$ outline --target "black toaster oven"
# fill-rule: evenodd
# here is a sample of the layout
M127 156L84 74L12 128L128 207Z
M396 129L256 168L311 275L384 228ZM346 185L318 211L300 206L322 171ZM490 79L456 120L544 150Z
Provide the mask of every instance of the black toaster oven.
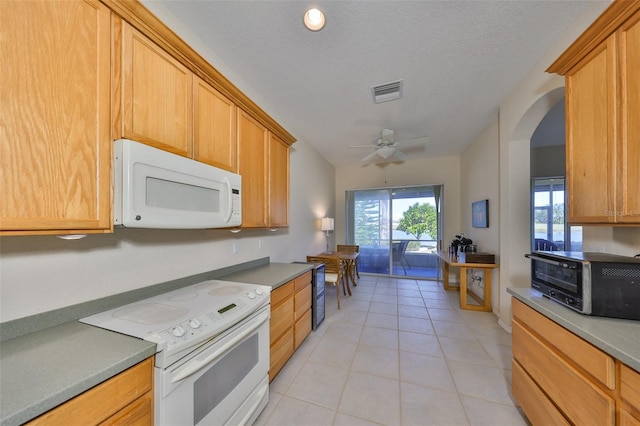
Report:
M547 297L583 314L624 319L640 320L640 259L636 258L602 253L553 251L535 251L526 255L531 261L531 286L541 292Z

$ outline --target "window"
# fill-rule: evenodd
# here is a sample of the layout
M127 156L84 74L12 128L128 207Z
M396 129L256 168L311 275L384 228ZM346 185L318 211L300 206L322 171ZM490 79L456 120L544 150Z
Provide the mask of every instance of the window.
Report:
M532 210L531 215L532 229L531 233L532 237L531 245L532 249L576 251L582 251L582 226L571 226L566 223L565 217L566 209L565 178L559 177L557 178L532 178Z

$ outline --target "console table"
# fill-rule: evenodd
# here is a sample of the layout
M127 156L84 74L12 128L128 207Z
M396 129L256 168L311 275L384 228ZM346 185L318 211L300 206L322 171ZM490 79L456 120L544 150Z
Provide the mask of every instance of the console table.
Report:
M499 267L494 263L459 263L456 255L450 255L448 252L438 251L437 255L442 262L443 266L443 284L445 290L453 290L460 291L460 309L479 311L491 312L491 277L492 273L491 269ZM467 282L467 269L482 269L484 272L484 290L482 299L472 291L468 291ZM460 286L451 286L449 282L449 270L450 266L460 267ZM467 304L467 295L472 297L479 305Z

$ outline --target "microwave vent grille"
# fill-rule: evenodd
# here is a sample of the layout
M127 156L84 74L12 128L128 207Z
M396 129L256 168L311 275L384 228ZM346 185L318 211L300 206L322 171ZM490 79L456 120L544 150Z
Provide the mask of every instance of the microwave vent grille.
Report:
M602 277L610 279L640 279L640 269L636 267L635 268L613 267L602 267Z

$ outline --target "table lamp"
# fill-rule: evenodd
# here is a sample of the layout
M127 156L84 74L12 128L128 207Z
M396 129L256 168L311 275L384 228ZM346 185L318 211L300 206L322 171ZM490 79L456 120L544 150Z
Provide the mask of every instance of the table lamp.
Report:
M329 249L329 231L333 231L334 229L334 220L335 219L326 217L321 219L321 229L322 231L326 231L326 250L328 253Z

